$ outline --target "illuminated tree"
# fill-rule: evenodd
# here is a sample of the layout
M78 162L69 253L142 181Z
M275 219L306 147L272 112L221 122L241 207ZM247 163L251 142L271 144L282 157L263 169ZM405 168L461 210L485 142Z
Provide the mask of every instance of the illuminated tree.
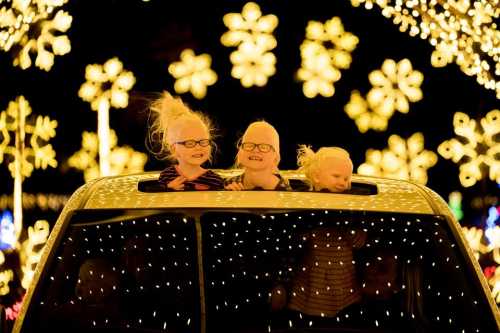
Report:
M109 116L109 110L111 106L117 108L125 108L128 104L128 92L135 83L135 78L132 72L123 70L123 64L115 57L105 62L104 65L93 64L86 67L85 77L87 81L82 85L79 91L79 96L85 101L91 103L91 109L98 112L98 126L99 150L99 158L100 176L106 176L110 175L110 139Z

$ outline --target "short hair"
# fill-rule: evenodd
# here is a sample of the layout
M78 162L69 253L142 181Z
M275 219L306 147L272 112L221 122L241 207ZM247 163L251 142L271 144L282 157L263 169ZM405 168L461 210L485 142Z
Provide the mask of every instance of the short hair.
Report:
M244 138L250 130L259 127L269 129L272 134L272 145L276 153L278 158L277 165L279 164L281 158L280 153L280 145L279 134L275 128L271 124L264 120L258 120L260 121L251 122L253 123L249 124L244 133L238 140L237 143L237 147L239 150L241 143L242 143ZM238 155L237 155L235 163L235 167L239 167L238 159Z
M351 165L351 169L353 168L353 164L350 158L349 154L345 149L338 147L321 147L318 151L314 152L310 146L304 145L299 145L299 149L297 151L297 163L299 167L299 171L303 173L309 181L311 181L316 171L320 169L322 162L326 159L331 157L340 159L346 161Z

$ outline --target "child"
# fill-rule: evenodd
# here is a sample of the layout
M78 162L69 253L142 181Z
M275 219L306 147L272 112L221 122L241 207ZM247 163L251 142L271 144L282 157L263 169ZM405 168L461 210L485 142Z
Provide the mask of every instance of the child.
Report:
M150 106L154 118L149 137L152 142L159 141L161 149L155 154L163 159L169 159L178 163L162 171L158 181L168 190L216 190L223 189L224 185L223 179L211 170L204 169L201 165L211 158L211 134L213 129L208 118L199 112L192 111L178 98L171 96L168 92L164 92L161 97Z
M298 161L299 171L303 172L311 186L311 189L315 191L340 192L350 189L351 185L351 178L353 170L353 164L347 151L338 147L322 147L316 153L309 146L301 145L298 151Z
M250 124L239 142L236 163L237 167L242 167L244 170L243 174L227 180L225 188L229 190L254 190L258 189L267 190L291 190L287 181L279 175L278 166L280 159L279 136L275 128L270 124L264 121L258 121Z

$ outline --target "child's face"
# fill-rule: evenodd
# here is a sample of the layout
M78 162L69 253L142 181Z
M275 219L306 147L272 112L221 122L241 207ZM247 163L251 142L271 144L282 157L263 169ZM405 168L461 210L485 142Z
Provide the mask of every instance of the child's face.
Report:
M315 190L327 189L331 192L341 192L351 188L352 164L346 159L335 157L327 157L322 161L320 166L313 176Z
M173 154L180 164L201 165L209 159L211 151L211 146L207 129L201 121L194 120L190 120L185 122L176 135L176 140L172 145Z
M242 139L238 154L238 163L246 169L257 171L261 171L268 170L272 173L276 168L279 161L278 152L277 154L275 144L277 140L274 131L270 128L263 126L257 126L249 128Z

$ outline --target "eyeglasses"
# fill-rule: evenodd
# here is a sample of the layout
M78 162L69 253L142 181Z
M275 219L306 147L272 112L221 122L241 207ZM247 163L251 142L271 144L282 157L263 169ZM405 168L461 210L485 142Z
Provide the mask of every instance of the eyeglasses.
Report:
M184 146L187 148L194 148L197 144L201 146L202 147L206 147L210 145L211 141L212 140L206 139L202 139L200 140L187 140L183 141L175 142L175 144L179 144Z
M258 144L250 142L243 142L245 143L241 143L240 148L246 151L251 152L257 147L259 152L266 153L270 152L271 150L274 151L275 151L274 147L272 145L263 143Z

